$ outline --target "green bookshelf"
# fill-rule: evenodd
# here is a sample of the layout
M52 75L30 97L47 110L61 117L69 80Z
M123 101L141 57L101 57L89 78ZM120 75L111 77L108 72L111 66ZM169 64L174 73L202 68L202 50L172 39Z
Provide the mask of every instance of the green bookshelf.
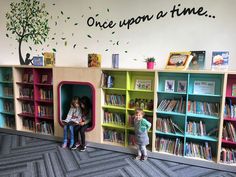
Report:
M120 145L126 147L132 147L134 143L134 129L132 123L133 119L134 111L136 107L141 107L143 108L148 120L153 123L153 110L154 98L155 76L155 71L139 70L122 70L124 71L109 69L102 69L102 115L103 143L107 144ZM152 131L149 132L150 140L150 145L152 138ZM117 141L112 140L115 136ZM112 84L110 84L110 80L112 77ZM124 117L123 117L118 114L124 114ZM107 119L112 120L108 123ZM124 134L124 143L122 137Z

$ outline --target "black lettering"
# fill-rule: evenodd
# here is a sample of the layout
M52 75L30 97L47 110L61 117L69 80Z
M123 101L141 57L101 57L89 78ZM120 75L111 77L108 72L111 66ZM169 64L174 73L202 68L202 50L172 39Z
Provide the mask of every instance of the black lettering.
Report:
M92 26L94 25L94 21L95 21L93 17L89 17L87 20L87 25L91 27ZM90 21L91 21L91 22L90 23Z
M163 13L165 12L161 11L157 14L156 19L157 19L165 17L167 14L167 12Z

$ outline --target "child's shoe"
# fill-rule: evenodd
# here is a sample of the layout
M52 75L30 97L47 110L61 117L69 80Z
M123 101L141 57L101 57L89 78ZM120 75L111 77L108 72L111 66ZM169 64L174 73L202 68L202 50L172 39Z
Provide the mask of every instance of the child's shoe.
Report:
M141 156L137 156L133 159L137 160L141 160Z
M61 144L63 145L60 147L65 148L67 147L67 143L63 143L65 144Z
M142 155L141 160L143 161L145 161L149 158L146 156Z
M79 147L79 151L85 151L86 148L84 147L86 146L80 145Z

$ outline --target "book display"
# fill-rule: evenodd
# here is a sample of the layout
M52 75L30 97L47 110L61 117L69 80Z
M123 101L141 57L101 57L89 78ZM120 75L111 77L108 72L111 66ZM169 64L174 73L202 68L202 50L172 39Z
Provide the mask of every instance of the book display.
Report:
M101 99L97 99L96 104L97 116L95 121L97 121L96 126L102 126L96 130L101 136L93 136L93 141L116 146L133 148L135 144L134 129L134 112L137 107L144 109L145 114L144 118L151 122L152 126L148 133L150 142L148 149L153 152L172 155L176 158L183 157L187 159L198 159L220 163L229 164L236 164L236 98L235 94L236 77L236 73L232 72L197 71L163 70L144 70L100 69L96 72L101 74L101 79L99 84L99 78L96 79L97 87L102 91L96 94L101 94ZM62 128L55 126L55 107L54 103L57 85L53 86L53 80L57 79L57 76L53 77L54 68L46 67L12 66L14 67L0 66L0 128L8 128L26 132L37 133L45 135L55 135L55 128L62 131ZM75 74L79 68L73 68Z
M9 128L15 129L15 118L14 99L13 84L12 67L0 67L0 127Z
M212 70L227 70L229 66L229 52L227 51L213 51L212 53L212 57L211 66Z
M34 68L26 67L28 68L20 67L16 67L15 70L16 80L15 78L16 84L15 90L16 100L16 106L17 106L16 110L17 130L35 132L45 134L49 134L53 135L53 96L52 73L52 68L38 68L32 67Z
M124 146L134 146L134 138L132 138L134 134L134 129L133 125L134 117L134 111L136 107L140 107L144 109L145 117L148 121L153 122L153 111L154 87L155 73L154 71L150 72L139 70L141 71L127 71L107 70L103 69L101 78L102 96L102 115L103 139L103 143ZM150 131L150 141L152 136Z
M156 151L168 153L176 155L182 155L187 157L200 158L212 161L217 161L217 156L218 148L217 150L218 136L216 128L218 128L220 120L221 102L223 89L222 85L223 85L224 74L201 74L181 72L168 72L164 71L158 73L157 100L157 107L156 111L157 115L156 124L156 136L155 145ZM179 83L174 85L171 92L166 88L169 81L172 83ZM217 83L217 88L215 83Z

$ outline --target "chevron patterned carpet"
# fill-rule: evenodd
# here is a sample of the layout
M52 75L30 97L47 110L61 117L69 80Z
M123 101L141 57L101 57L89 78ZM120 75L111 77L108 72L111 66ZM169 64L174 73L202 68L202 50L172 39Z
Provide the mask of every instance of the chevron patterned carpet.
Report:
M96 148L88 147L85 152L72 151L67 149L62 149L58 142L53 141L5 133L0 133L0 177L236 177L236 173L233 173L204 168L172 162L150 158L144 162L133 160L132 155Z

